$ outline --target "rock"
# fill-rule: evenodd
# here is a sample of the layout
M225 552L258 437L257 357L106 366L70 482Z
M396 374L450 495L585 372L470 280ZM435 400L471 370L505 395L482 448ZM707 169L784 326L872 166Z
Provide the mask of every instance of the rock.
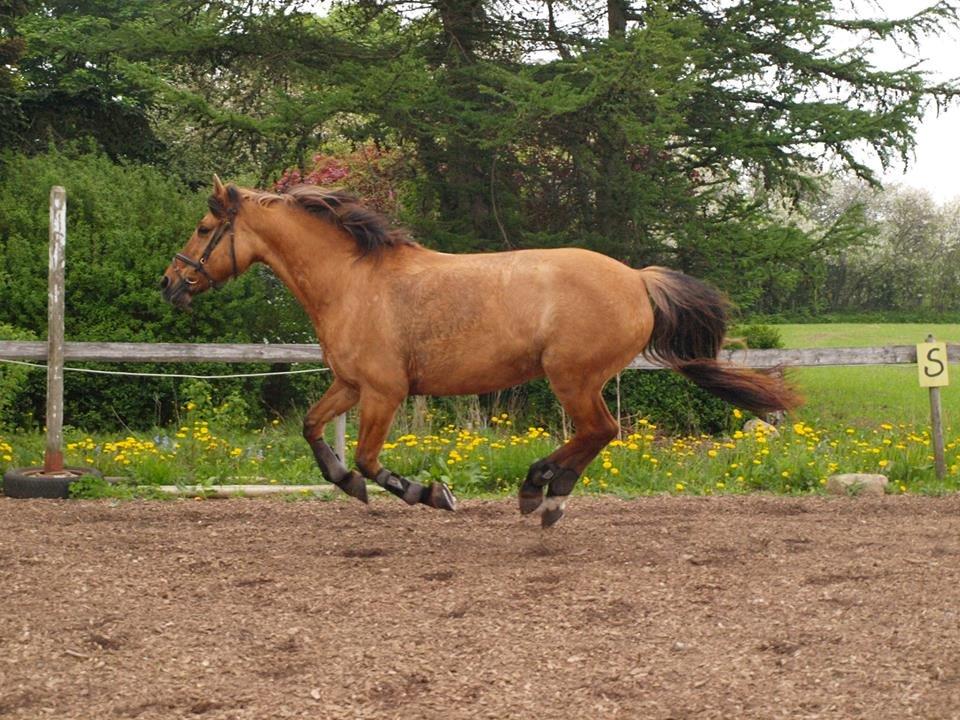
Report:
M775 426L758 418L752 418L745 423L743 427L743 433L753 433L762 432L769 436L779 436L779 432Z
M886 476L878 474L856 473L835 474L828 478L825 487L827 493L835 495L865 495L880 496L884 495L888 480Z

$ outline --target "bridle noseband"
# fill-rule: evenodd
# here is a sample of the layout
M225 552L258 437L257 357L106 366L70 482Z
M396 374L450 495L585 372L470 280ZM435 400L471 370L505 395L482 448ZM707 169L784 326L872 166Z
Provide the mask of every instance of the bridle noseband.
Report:
M205 277L211 288L217 289L239 274L238 270L235 247L235 233L233 225L237 211L237 207L231 207L226 210L227 217L214 231L199 259L195 260L181 253L175 254L174 259L192 268ZM232 264L232 274L221 282L215 281L207 272L205 266L210 256L229 230L230 237L230 252ZM195 285L199 280L185 277L180 272L179 268L174 265L174 270L179 278L188 285Z

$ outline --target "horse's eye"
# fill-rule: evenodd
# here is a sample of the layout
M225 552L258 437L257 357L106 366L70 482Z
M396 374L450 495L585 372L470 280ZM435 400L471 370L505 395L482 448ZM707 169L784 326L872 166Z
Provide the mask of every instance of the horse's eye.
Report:
M202 226L198 226L197 230L198 234L202 236L206 235L210 233L210 228L209 228Z

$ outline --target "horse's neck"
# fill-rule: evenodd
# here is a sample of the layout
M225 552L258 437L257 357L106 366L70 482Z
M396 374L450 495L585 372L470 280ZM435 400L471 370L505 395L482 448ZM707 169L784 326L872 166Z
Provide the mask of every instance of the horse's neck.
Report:
M351 268L355 265L356 251L354 241L346 233L304 213L279 208L264 208L261 220L254 225L263 244L260 258L290 290L317 325L324 308L334 299L340 297L357 285L351 277Z

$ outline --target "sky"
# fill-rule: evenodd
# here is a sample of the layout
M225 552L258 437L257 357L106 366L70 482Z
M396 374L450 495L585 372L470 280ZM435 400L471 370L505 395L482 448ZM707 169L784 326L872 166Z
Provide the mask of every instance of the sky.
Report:
M885 184L893 183L927 190L940 204L960 197L960 102L956 102L938 116L934 107L929 108L917 131L915 157L907 168L897 167L882 175ZM906 60L900 51L891 44L884 47L876 53L876 64L885 69L903 66L913 60L925 59L923 67L931 73L931 79L941 81L960 77L960 28L950 28L949 34L925 39L916 52L916 57ZM930 5L935 0L884 0L879 4L889 17L904 17ZM875 10L875 2L867 0L862 5Z

